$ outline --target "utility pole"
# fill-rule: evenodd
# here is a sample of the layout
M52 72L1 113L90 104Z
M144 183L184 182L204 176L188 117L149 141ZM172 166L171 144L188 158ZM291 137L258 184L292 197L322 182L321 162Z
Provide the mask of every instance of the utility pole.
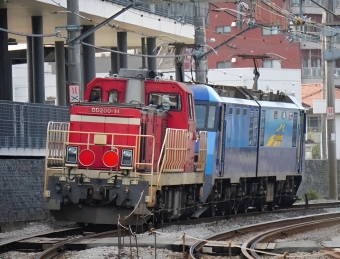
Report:
M322 143L322 147L321 145L322 152L320 153L321 157L321 159L328 159L327 156L327 146L326 119L326 114L322 113L321 115L321 119ZM322 66L322 79L323 77L322 86L322 99L325 100L326 100L326 87L327 89L326 82L326 75L325 68L326 62L324 62L324 64ZM326 49L326 42L327 41L323 40L322 45L322 60L324 59L323 54L323 53ZM322 18L322 23L326 23L326 11L323 11Z
M197 53L196 57L197 57L201 56L204 52L205 54L207 49L206 46L206 34L205 27L206 11L208 7L208 4L204 2L195 2L195 15L194 19L195 35L195 44L197 49L196 52ZM205 55L200 58L196 59L195 67L196 77L196 81L202 83L207 83L207 59L206 55Z
M336 143L335 134L336 134L335 113L335 99L334 74L335 61L339 53L337 49L335 51L333 42L335 36L334 32L326 29L324 29L324 37L325 49L324 53L325 65L325 82L327 86L327 112L327 134L328 152L329 174L329 198L332 199L338 200L337 177ZM325 9L334 12L334 4L333 0L325 0ZM326 12L326 23L330 26L333 22L333 14L329 12Z
M83 100L84 95L85 87L80 85L81 83L81 67L80 44L80 40L71 41L76 38L80 35L80 30L79 5L79 0L67 0L67 19L68 41L68 63L67 61L68 67L68 85L79 85L80 87L80 100Z

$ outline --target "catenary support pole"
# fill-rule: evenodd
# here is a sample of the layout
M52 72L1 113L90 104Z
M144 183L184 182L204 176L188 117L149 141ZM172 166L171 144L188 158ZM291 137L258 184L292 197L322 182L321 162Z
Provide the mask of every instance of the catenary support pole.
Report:
M127 32L117 32L117 43L118 51L122 52L127 53ZM122 68L126 68L128 67L127 60L127 55L123 54L118 54L119 58L119 69Z
M0 100L11 100L13 99L12 95L11 74L9 64L11 64L8 49L8 33L3 31L0 31ZM8 28L7 15L7 10L6 8L2 8L2 4L0 2L0 27L6 29ZM6 6L3 3L4 7Z
M180 82L184 82L184 62L183 58L185 57L178 57L180 58L175 58L175 77L176 81ZM177 46L175 50L175 55L181 55L183 51L183 48L181 46Z
M27 45L27 49L26 53L27 59L27 70L28 88L28 101L29 103L33 103L34 101L34 92L33 69L33 43L32 37L28 36L26 37Z
M208 7L207 3L201 2L195 2L195 15L194 19L195 35L195 43L198 48L199 52L197 56L200 56L202 53L206 53L207 48L206 47L206 38L205 25L206 11ZM207 81L207 58L205 54L204 56L196 60L195 67L196 77L196 81L202 83L206 83Z
M119 63L118 54L115 52L111 52L111 68L110 73L111 75L116 74L120 73L119 72L118 67L119 69ZM112 47L111 50L113 50L117 51L117 47Z
M156 38L154 37L148 37L147 40L147 54L150 55L156 55ZM156 58L154 57L147 57L147 64L148 70L153 70L154 72L157 68Z
M145 38L143 38L145 37L141 38L141 46L142 54L144 55L148 54L146 52L146 47ZM147 68L146 61L146 57L142 57L142 69L143 69Z
M327 86L327 107L328 113L333 109L333 116L327 118L327 140L328 146L329 180L329 198L332 199L338 200L337 175L336 145L336 133L335 110L335 96L334 98L335 90L334 82L335 60L334 59L330 60L325 60L325 82ZM330 34L325 34L325 51L334 50L334 35ZM334 10L334 5L333 0L325 0L325 8L333 12ZM333 23L333 15L327 11L326 16L326 23Z
M44 70L44 52L43 37L32 37L33 55L33 88L34 92L33 93L34 103L45 103L45 93ZM43 34L43 20L42 16L32 16L32 30L33 34Z
M56 85L57 89L56 90L56 100L57 100L56 104L60 106L64 106L67 105L67 88L66 83L65 62L65 50L64 41L56 41L55 44L55 52L56 72Z
M92 80L96 77L95 55L95 50L93 47L82 45L83 51L83 66L82 64L83 70L83 83L84 87ZM94 33L90 34L90 35L83 39L83 42L93 45L95 45L95 37ZM83 33L89 30L95 26L91 25L84 25L82 31Z
M68 10L67 16L68 38L68 85L74 84L80 86L82 77L81 75L80 40L73 40L80 35L80 19L78 15L79 13L79 0L67 0L67 12ZM81 86L80 100L83 100L84 94L84 86Z
M322 149L321 153L320 154L320 158L325 160L328 159L327 156L327 139L326 118L326 114L322 113L324 114L321 114L320 122L320 126L322 134L322 144L320 148ZM322 99L325 100L326 100L326 91L327 87L325 79L326 79L325 66L325 61L324 64L322 67L323 80L322 83ZM323 10L322 19L322 23L326 23L326 19L327 19L325 10L324 12ZM323 58L323 52L325 51L326 47L326 43L324 40L322 43L322 60Z

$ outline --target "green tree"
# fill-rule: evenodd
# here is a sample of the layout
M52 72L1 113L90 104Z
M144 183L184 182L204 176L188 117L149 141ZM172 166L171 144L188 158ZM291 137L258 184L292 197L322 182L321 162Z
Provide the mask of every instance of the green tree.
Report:
M320 143L319 143L313 147L312 150L312 158L315 159L319 159L321 158L320 149Z

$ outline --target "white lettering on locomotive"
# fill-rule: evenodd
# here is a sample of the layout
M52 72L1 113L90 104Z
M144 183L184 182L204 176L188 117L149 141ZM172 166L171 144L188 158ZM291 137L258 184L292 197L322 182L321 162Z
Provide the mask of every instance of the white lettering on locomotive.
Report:
M96 107L98 108L93 107L92 109L91 107L91 112L93 113L97 113L112 114L120 114L120 109L103 108L100 108Z

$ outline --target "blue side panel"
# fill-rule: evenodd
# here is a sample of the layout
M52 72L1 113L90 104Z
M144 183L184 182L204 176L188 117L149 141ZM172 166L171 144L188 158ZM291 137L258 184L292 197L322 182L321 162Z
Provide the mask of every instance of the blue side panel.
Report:
M207 151L206 171L206 174L213 174L214 170L215 172L216 162L215 164L216 157L215 157L217 152L216 151L217 145L215 145L216 141L216 135L218 135L214 132L208 132L208 136Z
M226 116L225 116L227 123L226 142L227 140L226 146L231 147L243 147L256 146L257 142L257 129L254 128L255 122L258 118L258 113L259 109L255 109L250 106L242 106L238 105L228 104L227 109ZM249 139L250 117L253 116L253 123L251 143L250 144ZM236 115L236 109L240 109L239 115ZM233 109L233 113L231 115L229 112L231 107ZM245 117L243 114L245 108L247 113ZM258 128L258 123L256 123L256 124Z
M201 101L220 102L222 101L221 97L218 95L214 89L206 85L193 85L189 88L193 91L194 95L194 100Z
M292 137L293 121L293 117L294 111L287 111L268 109L267 107L266 112L266 118L264 138L264 145L268 147L278 146L283 147L292 147ZM285 118L282 118L282 112L286 112ZM278 112L276 119L275 117L275 112ZM279 139L282 137L282 140Z
M225 168L226 175L225 176L229 177L233 176L244 177L256 177L256 169L257 147L232 147L226 149Z
M252 106L236 104L227 104L225 119L227 121L225 157L225 177L230 178L234 181L238 182L238 177L255 177L256 175L257 142L257 129L254 128L255 112L258 114L259 109ZM253 119L253 124L250 125L250 121L251 115ZM251 135L251 143L250 140L250 126L252 126ZM235 109L239 109L238 113Z
M297 110L290 109L270 108L267 107L262 109L266 111L264 135L264 139L263 146L260 146L259 151L258 176L276 176L278 181L285 179L287 174L289 175L296 174L300 171L300 166L297 159L298 155L299 135L299 129L298 124L299 120ZM297 121L296 129L294 132L296 138L295 142L293 139L293 126L294 116Z
M213 185L214 178L214 174L216 167L216 159L217 149L218 145L216 145L217 141L217 138L216 140L217 134L214 132L207 132L208 136L207 151L207 157L205 175L204 183L203 188L203 193L202 202L206 202L205 201L211 192L211 189Z
M297 152L296 148L289 148L271 147L273 148L260 147L259 158L259 165L258 176L276 176L279 180L281 175L281 179L285 179L285 175L290 174L288 175L298 174L297 169L298 170L296 162L296 156Z

